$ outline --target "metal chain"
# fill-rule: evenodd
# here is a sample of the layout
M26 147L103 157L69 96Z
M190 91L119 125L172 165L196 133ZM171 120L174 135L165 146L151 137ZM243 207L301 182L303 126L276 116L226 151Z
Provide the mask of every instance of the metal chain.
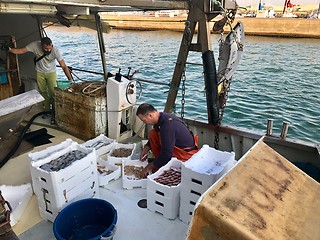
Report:
M182 83L182 87L181 94L182 92L181 105L181 119L183 119L185 114L185 88L186 76L185 71L186 73L186 68L185 66L182 73L182 77L181 79Z
M232 78L229 79L231 80L226 80L226 78L223 82L223 90L222 88L223 96L222 103L220 107L221 110L217 125L216 126L215 134L214 147L215 149L219 149L219 142L220 128L225 109L229 91L230 91L230 87ZM228 24L236 42L239 49L243 50L243 44L241 43L237 37L235 32L232 27L232 24L235 19L236 10L227 10L223 9L225 13L225 16L227 20L227 24ZM223 36L224 31L221 31L221 34L219 42L220 46L224 43Z

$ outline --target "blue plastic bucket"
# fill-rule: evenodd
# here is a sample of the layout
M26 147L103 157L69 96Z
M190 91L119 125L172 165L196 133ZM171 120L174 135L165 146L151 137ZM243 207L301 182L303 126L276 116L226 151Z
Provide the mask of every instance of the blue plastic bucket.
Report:
M63 90L64 90L70 87L71 83L70 81L57 80L57 87Z
M101 199L89 198L91 199L86 199L80 200L69 205L62 210L57 216L54 221L53 226L53 230L55 237L59 240L89 240L108 239L112 239L116 229L117 216L117 212L113 205L106 201Z

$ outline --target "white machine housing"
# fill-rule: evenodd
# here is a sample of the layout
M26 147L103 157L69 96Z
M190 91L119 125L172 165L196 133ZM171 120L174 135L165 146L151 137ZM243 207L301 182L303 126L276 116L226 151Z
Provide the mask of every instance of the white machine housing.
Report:
M133 113L133 107L136 102L136 81L128 79L124 77L120 77L116 78L112 77L108 78L107 89L107 97L108 119L108 137L117 140L115 141L120 141L127 138L132 136L132 127L133 121L132 117Z

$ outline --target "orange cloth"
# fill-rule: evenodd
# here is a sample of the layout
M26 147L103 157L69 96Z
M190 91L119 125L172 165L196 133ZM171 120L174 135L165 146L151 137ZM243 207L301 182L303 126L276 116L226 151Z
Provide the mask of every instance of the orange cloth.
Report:
M194 137L196 149L188 151L187 150L194 147L195 146L184 148L179 148L175 146L174 147L172 155L172 157L175 157L180 160L184 162L191 158L192 155L199 151L198 146L198 135L194 136ZM154 129L152 129L149 133L149 139L150 147L152 152L155 157L159 157L161 152L161 143L160 132L159 132Z

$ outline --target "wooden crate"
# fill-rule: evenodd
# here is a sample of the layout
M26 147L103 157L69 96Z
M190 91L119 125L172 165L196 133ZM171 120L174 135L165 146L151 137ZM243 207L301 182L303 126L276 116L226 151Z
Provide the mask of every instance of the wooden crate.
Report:
M55 88L55 117L58 127L71 134L81 139L86 140L93 138L101 134L107 134L107 113L106 98L102 97L90 97L82 94L70 92L66 90L62 90L58 88Z

